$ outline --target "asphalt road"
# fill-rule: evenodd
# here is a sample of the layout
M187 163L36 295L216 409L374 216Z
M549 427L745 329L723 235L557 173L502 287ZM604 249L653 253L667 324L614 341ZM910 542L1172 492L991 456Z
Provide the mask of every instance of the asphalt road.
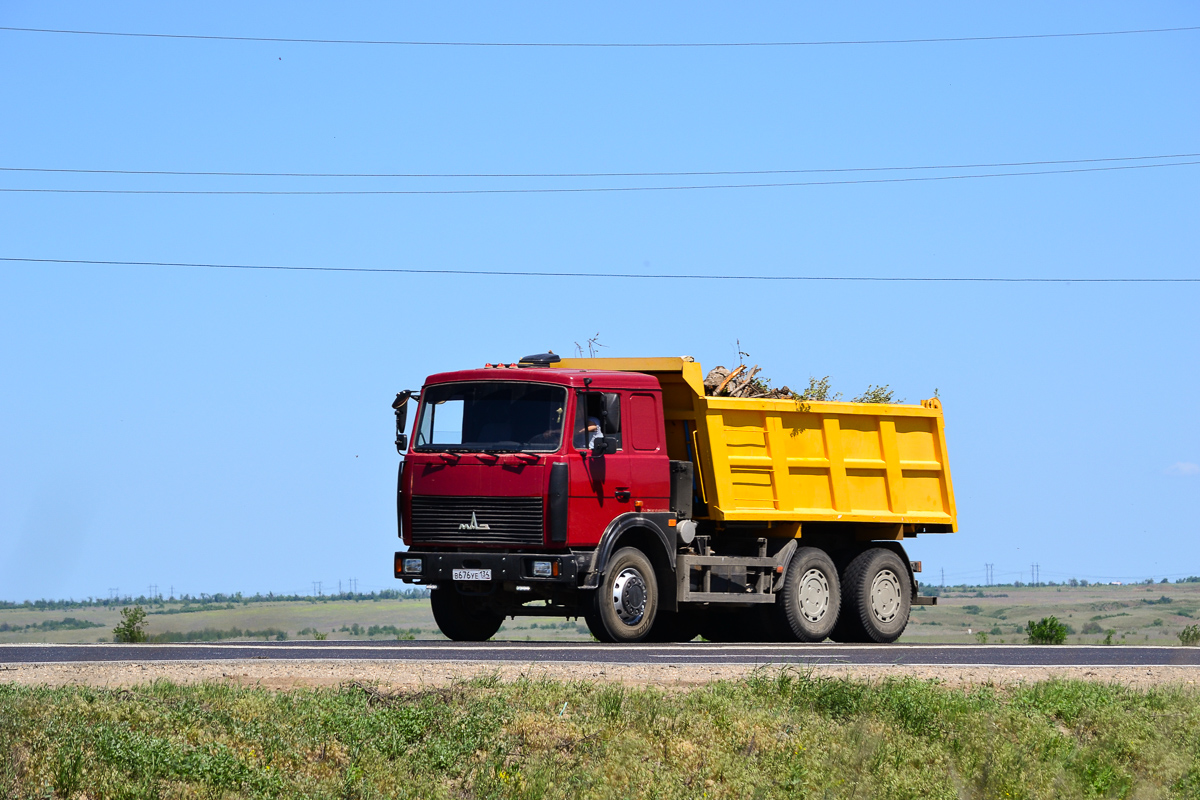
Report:
M368 660L557 663L756 665L760 664L958 666L1078 666L1101 667L1140 666L1200 666L1200 648L1169 647L984 645L812 645L756 644L604 645L591 643L527 642L464 643L412 641L380 642L298 642L187 644L0 644L0 663L47 663L149 661L210 661L248 659L327 659L343 661Z

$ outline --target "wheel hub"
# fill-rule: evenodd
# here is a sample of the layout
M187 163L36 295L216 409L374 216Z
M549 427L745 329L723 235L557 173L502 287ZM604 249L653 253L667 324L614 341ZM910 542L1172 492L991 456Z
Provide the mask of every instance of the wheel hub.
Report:
M875 619L882 623L890 623L897 615L901 607L901 583L896 574L890 570L885 569L876 574L872 582L870 596L870 608Z
M824 573L817 569L808 569L800 579L799 602L800 612L809 623L817 623L822 619L828 610L830 603L830 591L828 581Z
M617 617L626 625L635 626L642 620L645 612L647 593L646 583L639 571L629 566L618 574L613 584L612 595L612 600Z

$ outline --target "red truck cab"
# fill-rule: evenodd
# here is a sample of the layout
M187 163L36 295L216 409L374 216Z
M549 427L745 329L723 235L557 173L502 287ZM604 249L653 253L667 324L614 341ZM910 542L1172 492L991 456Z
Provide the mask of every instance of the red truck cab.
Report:
M433 585L437 622L453 638L477 638L511 613L572 613L595 570L598 547L615 526L645 526L660 533L665 551L673 551L676 516L671 506L671 463L667 454L660 385L653 376L638 373L556 369L535 360L521 364L502 364L429 376L422 389L397 488L400 533L409 551L397 553L396 576L405 581ZM529 601L546 601L532 610Z

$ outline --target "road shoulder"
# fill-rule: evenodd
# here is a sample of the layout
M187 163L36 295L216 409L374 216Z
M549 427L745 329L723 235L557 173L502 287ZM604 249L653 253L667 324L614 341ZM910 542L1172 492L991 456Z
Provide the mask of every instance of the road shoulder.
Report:
M330 687L353 681L375 684L390 690L409 690L440 686L484 676L497 676L503 680L600 681L668 689L688 689L715 681L743 679L758 670L773 671L787 669L819 677L837 677L868 681L905 677L939 681L949 686L1012 685L1056 679L1088 680L1143 689L1163 685L1195 686L1200 677L1200 668L1192 666L1114 667L1004 667L982 666L862 666L822 665L818 666L675 664L588 664L525 662L482 664L476 662L368 660L358 661L249 659L213 661L141 661L53 663L14 663L0 666L0 682L22 685L80 685L115 688L136 686L162 680L188 684L207 682L230 683L282 690Z

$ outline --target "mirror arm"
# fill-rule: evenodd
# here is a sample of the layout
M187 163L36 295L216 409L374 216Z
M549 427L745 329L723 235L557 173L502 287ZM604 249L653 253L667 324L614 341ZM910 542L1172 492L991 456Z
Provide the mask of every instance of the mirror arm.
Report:
M392 405L395 413L396 421L396 442L397 452L402 454L407 449L408 443L405 428L407 416L407 404L413 393L413 390L405 390L396 394L396 398Z

